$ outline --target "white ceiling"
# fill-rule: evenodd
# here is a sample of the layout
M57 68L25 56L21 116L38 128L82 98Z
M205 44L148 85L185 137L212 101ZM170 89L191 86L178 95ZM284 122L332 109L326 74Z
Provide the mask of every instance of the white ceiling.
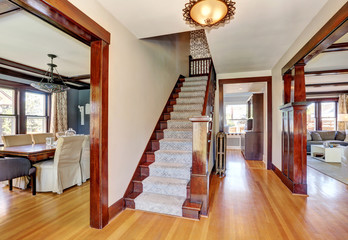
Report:
M236 14L233 20L218 29L211 29L206 31L207 35L207 39L217 72L218 74L225 73L270 70L300 34L328 0L256 0L236 0ZM195 28L190 27L183 21L182 10L189 0L149 0L145 1L141 0L123 1L125 0L97 0L134 34L139 38L143 38L194 30Z
M47 56L48 53L52 53L58 56L54 61L58 66L58 70L60 74L71 77L72 76L81 75L90 73L90 47L73 38L38 18L24 11L18 11L0 16L0 27L1 31L0 44L0 57L6 59L41 69L46 70L48 69L47 63L51 60Z

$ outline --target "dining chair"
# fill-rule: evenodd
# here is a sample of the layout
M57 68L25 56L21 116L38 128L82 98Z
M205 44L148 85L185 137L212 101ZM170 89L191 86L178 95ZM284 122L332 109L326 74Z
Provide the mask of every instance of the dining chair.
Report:
M40 192L55 192L61 194L64 189L71 187L75 185L82 185L81 173L80 160L82 148L82 144L84 140L85 136L70 136L68 137L62 137L58 138L56 150L53 160L48 160L44 161L34 164L37 169L36 177L37 191Z
M56 138L60 138L59 137L65 136L65 132L56 132Z
M32 140L33 143L36 144L41 144L46 143L46 138L50 137L54 137L54 134L52 133L38 133L34 134L31 134Z
M88 135L86 135L82 146L81 158L80 162L82 178L82 182L86 182L90 177L90 136Z
M2 140L4 144L5 147L19 146L22 145L28 145L32 144L32 138L30 134L19 134L15 135L8 135L2 136Z
M36 196L36 168L31 166L31 164L29 160L25 158L0 158L0 181L4 181L8 180L9 188L10 191L12 191L13 183L13 179L26 176L31 176L32 182L32 194Z

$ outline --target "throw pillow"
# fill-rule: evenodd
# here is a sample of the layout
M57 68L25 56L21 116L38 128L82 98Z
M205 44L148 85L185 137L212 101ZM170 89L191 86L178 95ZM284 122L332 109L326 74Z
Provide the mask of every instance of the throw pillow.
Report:
M338 131L337 130L335 139L340 141L344 141L346 137L346 135L345 131Z
M312 141L312 139L311 132L309 131L307 131L307 141Z
M320 135L318 134L320 133L314 132L311 133L312 139L314 141L322 141L322 139Z

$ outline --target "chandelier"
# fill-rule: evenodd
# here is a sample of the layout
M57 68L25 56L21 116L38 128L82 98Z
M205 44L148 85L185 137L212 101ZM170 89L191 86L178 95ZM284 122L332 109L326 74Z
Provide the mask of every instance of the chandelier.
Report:
M31 83L31 86L39 90L50 93L58 93L66 91L70 89L65 83L59 74L57 70L57 65L53 63L53 59L57 57L56 55L52 54L48 54L48 57L51 58L51 63L48 63L49 68L46 72L44 76L41 80L40 82L35 83ZM55 78L59 80L62 84L57 84L53 82ZM57 75L57 77L54 76L54 70L56 71Z
M189 2L185 4L183 11L184 20L191 25L194 25L204 27L211 27L228 22L232 18L235 13L235 2L228 0L189 0Z

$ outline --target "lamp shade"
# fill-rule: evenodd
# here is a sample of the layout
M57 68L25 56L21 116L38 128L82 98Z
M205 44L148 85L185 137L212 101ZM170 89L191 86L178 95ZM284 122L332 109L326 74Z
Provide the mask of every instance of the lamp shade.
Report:
M225 2L214 0L204 0L197 2L191 9L190 14L192 19L202 25L212 25L218 22L223 19L226 15L228 11L228 8Z
M341 121L348 122L348 114L338 114L338 121Z

